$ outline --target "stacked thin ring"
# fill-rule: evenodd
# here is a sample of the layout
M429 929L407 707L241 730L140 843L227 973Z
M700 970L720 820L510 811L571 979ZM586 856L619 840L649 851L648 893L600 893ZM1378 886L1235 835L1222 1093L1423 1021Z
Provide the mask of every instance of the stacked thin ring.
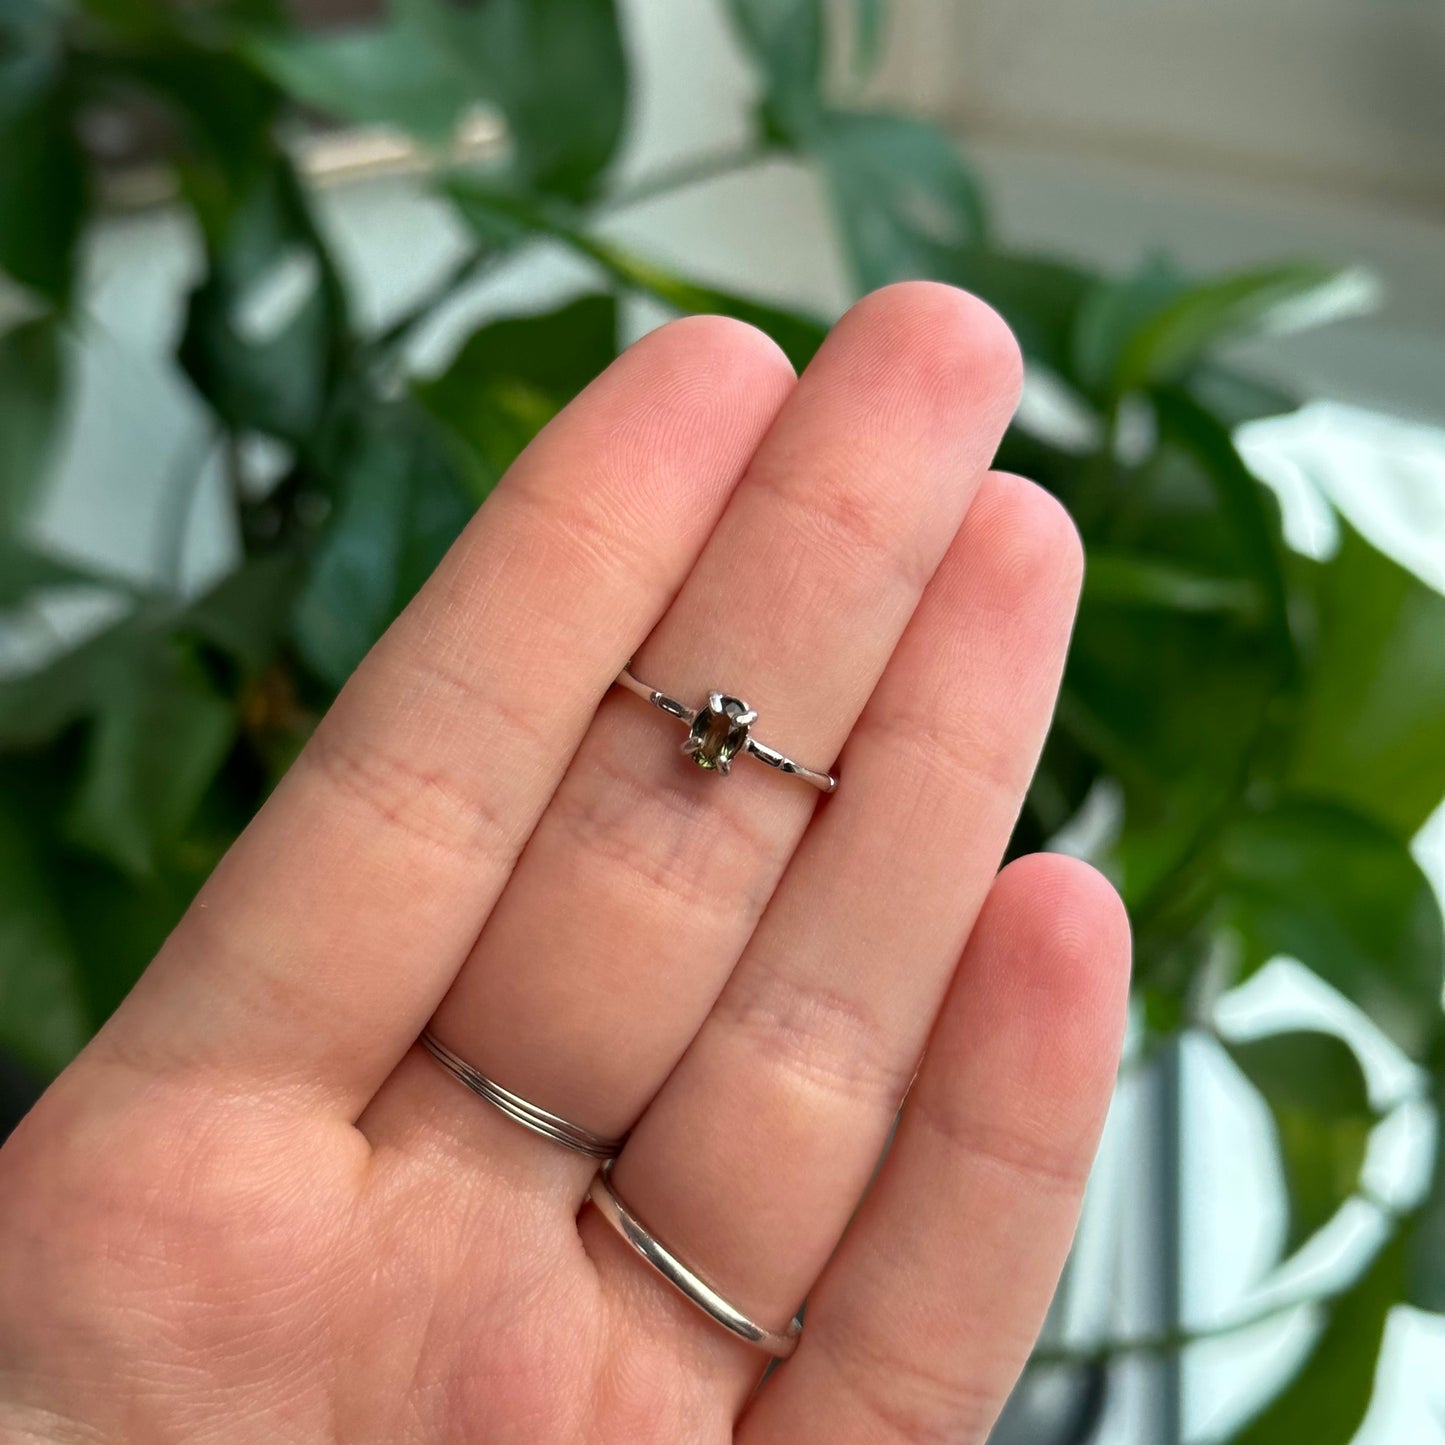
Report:
M635 1251L695 1307L733 1335L779 1359L787 1359L795 1350L803 1326L796 1316L782 1332L760 1325L728 1302L710 1284L673 1254L632 1212L611 1186L610 1177L614 1161L608 1160L597 1173L589 1190L589 1197L599 1213Z
M676 1256L637 1217L610 1186L611 1169L627 1137L605 1138L539 1107L499 1085L461 1058L427 1030L419 1040L436 1061L474 1094L530 1130L573 1151L602 1162L587 1195L600 1214L641 1258L697 1309L739 1339L781 1360L794 1353L801 1330L801 1321L796 1318L783 1331L774 1331L760 1324L729 1303L717 1290Z
M620 1152L626 1139L625 1135L613 1138L602 1136L549 1112L502 1087L457 1055L427 1030L421 1036L422 1045L448 1072L472 1092L520 1124L534 1132L578 1153L597 1160L609 1161Z

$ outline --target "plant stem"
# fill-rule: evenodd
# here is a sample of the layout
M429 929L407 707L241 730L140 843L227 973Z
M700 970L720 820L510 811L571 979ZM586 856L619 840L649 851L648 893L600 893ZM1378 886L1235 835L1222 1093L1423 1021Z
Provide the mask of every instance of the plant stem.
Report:
M744 170L767 159L773 152L766 146L750 141L745 145L691 157L678 164L662 168L602 198L594 209L597 215L612 214L680 190Z
M231 505L238 511L247 501L247 487L239 439L233 427L227 426L222 429L219 439L222 455L223 468Z
M609 215L688 187L738 172L762 161L771 153L765 146L751 144L690 158L681 164L659 170L600 199L592 209L595 216ZM371 350L383 359L391 354L461 289L482 274L489 264L501 258L499 251L488 247L479 247L466 254L435 283L417 302L372 341Z
M1359 1283L1359 1273L1329 1289L1283 1298L1219 1324L1195 1328L1177 1327L1150 1333L1106 1339L1087 1346L1060 1346L1035 1349L1028 1362L1030 1367L1104 1364L1119 1358L1157 1355L1181 1351L1195 1344L1225 1338L1305 1308L1331 1305L1349 1292ZM1358 1190L1354 1197L1372 1208L1397 1231L1407 1225L1412 1213L1368 1190ZM1388 1235L1378 1248L1384 1249L1389 1243Z
M1063 1346L1035 1349L1029 1360L1029 1367L1102 1364L1118 1358L1159 1355L1176 1352L1197 1343L1223 1338L1281 1317L1300 1308L1329 1304L1351 1286L1347 1285L1330 1291L1280 1301L1221 1324L1195 1329L1180 1327L1144 1334L1107 1339L1084 1347Z

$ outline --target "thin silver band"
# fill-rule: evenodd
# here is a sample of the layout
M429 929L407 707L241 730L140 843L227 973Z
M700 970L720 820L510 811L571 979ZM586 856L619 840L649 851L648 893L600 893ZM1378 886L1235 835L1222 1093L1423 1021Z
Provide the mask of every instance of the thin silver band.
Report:
M594 1178L589 1190L589 1198L602 1216L641 1257L654 1268L691 1303L716 1323L746 1342L779 1359L785 1359L795 1351L802 1328L801 1321L795 1318L784 1331L774 1331L761 1326L728 1303L716 1290L669 1251L638 1219L615 1193L610 1184L612 1161L608 1161Z
M825 793L832 793L839 782L835 775L809 768L751 737L744 725L744 737L737 750L782 773L798 777ZM625 668L616 679L616 683L662 711L688 725L691 730L704 709L694 709L644 683ZM726 775L729 767L729 759L716 769ZM694 751L689 743L684 743L684 751ZM747 725L755 715L748 710ZM709 699L717 699L722 695L714 692Z
M487 1077L452 1051L428 1030L421 1035L420 1042L443 1068L472 1092L518 1123L536 1133L587 1157L610 1162L621 1150L627 1136L606 1138L551 1113L507 1090Z

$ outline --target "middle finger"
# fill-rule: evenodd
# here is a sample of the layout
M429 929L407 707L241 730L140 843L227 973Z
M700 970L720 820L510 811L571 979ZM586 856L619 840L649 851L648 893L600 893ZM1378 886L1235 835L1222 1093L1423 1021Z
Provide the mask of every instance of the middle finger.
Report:
M969 504L1017 398L1021 369L1013 340L993 311L962 292L929 283L906 283L866 297L839 323L783 408L677 599L636 655L636 675L694 706L713 688L741 695L760 712L760 738L819 770L829 766L867 700ZM695 768L677 752L682 727L618 690L605 702L432 1025L448 1047L510 1091L603 1135L625 1133L676 1064L724 984L812 813L818 795L805 785L742 760L726 782ZM396 1127L435 1129L473 1149L550 1151L579 1197L593 1166L538 1139L470 1097L415 1050L395 1082L407 1099ZM381 1099L366 1132L385 1132Z

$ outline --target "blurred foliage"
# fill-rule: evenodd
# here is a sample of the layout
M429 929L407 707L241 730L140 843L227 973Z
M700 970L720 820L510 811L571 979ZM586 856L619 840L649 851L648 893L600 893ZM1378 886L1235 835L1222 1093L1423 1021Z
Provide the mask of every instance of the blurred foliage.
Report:
M1332 281L1329 269L1304 263L1200 280L1160 260L1118 277L1000 244L977 175L949 138L922 119L837 104L830 82L842 14L858 80L882 44L879 0L730 0L736 38L757 69L753 142L737 155L625 188L612 175L633 81L612 0L393 0L383 23L343 33L305 33L271 0L171 7L156 0L5 0L0 10L0 264L22 302L0 340L0 610L23 632L67 594L104 595L120 603L85 640L0 676L0 1045L42 1075L60 1067L121 997L234 835L255 811L359 657L407 600L521 447L619 348L619 303L643 295L676 311L724 311L768 329L801 366L822 339L823 321L671 272L599 238L596 221L634 200L775 154L815 167L834 213L840 250L860 291L905 276L929 275L978 290L1013 323L1035 372L1063 388L1091 440L1073 445L1016 425L999 461L1053 489L1079 520L1092 560L1059 715L1017 832L1015 852L1042 846L1093 797L1117 800L1117 828L1103 860L1123 890L1137 929L1137 993L1152 1036L1210 1027L1214 997L1279 953L1299 959L1361 1008L1421 1069L1421 1099L1437 1112L1445 1091L1441 916L1407 845L1445 792L1445 600L1351 531L1324 563L1286 550L1277 505L1235 449L1232 427L1294 403L1217 361L1216 351ZM242 545L234 571L199 597L138 588L37 549L31 522L87 327L83 259L101 188L80 140L90 114L122 104L150 117L205 263L188 299L174 361L210 414ZM362 326L295 159L296 138L323 117L404 130L435 156L434 189L475 237L475 251L409 314L379 333ZM1401 1301L1445 1312L1445 1164L1419 1207L1375 1201L1388 1241L1357 1283L1321 1305L1328 1320L1298 1375L1240 1439L1318 1445L1348 1441L1368 1404L1387 1311ZM1274 1120L1291 1201L1288 1251L1303 1245L1355 1195L1377 1112L1351 1049L1331 1034L1292 1032L1226 1047ZM466 284L541 239L571 251L594 272L593 290L550 312L492 320L466 339L441 375L407 376L405 343ZM448 142L466 111L480 104L507 121L506 157L484 166L450 164ZM300 267L306 293L277 323L258 328L247 307L284 270ZM257 438L285 459L278 479L253 476Z

